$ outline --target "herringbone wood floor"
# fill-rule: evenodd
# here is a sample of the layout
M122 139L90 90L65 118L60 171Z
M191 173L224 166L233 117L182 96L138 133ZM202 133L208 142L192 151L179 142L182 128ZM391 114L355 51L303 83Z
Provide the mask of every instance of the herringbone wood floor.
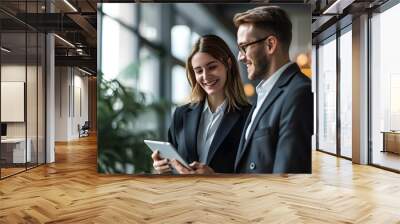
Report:
M313 153L313 174L281 176L273 175L209 177L166 177L110 176L96 174L96 142L94 136L66 144L57 144L56 151L57 163L40 167L7 179L0 181L0 223L172 223L374 223L400 223L400 175L368 166L351 165L351 162L318 152Z

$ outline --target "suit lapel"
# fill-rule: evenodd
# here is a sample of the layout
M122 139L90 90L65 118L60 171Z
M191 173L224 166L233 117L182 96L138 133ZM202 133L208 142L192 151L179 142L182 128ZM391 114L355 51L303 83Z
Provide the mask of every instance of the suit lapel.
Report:
M284 91L284 87L290 80L299 70L298 65L294 63L288 67L283 73L266 98L263 104L258 112L256 116L249 132L247 140L245 140L245 133L248 126L251 120L252 114L256 106L253 106L251 113L246 121L246 125L241 138L240 146L237 158L235 162L235 171L246 149L259 122L263 115L268 109Z
M193 161L198 161L197 150L197 141L198 125L200 120L202 108L203 108L203 102L193 106L189 109L186 111L186 115L184 117L184 128L186 147L188 153L188 157ZM192 161L187 161L190 162Z
M283 90L277 87L274 87L268 95L263 104L259 110L250 129L247 139L244 146L245 148L247 144L249 139L251 138L259 122L265 112L273 103L279 96L283 91Z
M237 155L235 162L235 169L239 160L238 162L239 157L237 156L241 155L241 151L243 151L244 145L246 140L245 139L245 134L248 126L251 120L252 114L253 114L255 109L257 105L256 103L255 105L253 105L249 114L248 115L242 132L240 141L238 150Z
M240 116L239 112L235 111L236 112L231 112L225 113L219 126L215 134L213 139L208 153L207 158L206 164L209 165L209 164L217 150L225 139L228 134L236 123Z
M248 145L253 134L261 118L264 113L273 103L279 96L283 91L282 89L274 87L269 94L258 112L251 127L246 141L245 138L245 133L247 129L248 123L247 125L243 132L244 132L242 136L241 143L240 151L238 152L238 156L236 161L235 162L235 167L237 166L240 161L241 158L246 150L247 146ZM250 121L252 115L249 115Z

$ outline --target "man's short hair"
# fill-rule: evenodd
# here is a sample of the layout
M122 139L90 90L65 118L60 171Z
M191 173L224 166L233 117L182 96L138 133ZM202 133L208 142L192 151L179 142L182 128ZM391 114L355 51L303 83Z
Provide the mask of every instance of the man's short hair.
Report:
M246 11L247 12L238 13L234 16L233 21L237 28L241 25L247 23L253 24L256 28L270 32L276 36L281 42L284 50L289 50L290 45L292 37L292 24L287 14L284 10L277 6L262 6Z

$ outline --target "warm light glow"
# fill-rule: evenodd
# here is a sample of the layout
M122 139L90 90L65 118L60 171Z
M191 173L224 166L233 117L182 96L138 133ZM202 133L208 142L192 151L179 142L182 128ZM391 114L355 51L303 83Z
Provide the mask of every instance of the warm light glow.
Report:
M255 93L255 89L253 85L249 83L248 83L244 85L244 91L246 96L249 97L253 96Z
M308 77L311 78L312 74L312 70L309 68L302 68L301 71L303 73Z
M300 68L301 67L305 67L308 63L308 58L306 54L302 53L303 54L299 54L296 59L296 61Z

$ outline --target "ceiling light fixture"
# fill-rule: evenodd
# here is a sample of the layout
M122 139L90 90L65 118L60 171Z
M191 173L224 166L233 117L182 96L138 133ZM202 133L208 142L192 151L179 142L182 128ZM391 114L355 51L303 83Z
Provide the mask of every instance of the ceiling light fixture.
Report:
M12 51L6 48L2 47L1 46L1 51L3 51L7 53L10 53Z
M60 36L56 34L53 35L65 43L73 48L75 48L75 45L74 45L70 42Z
M78 12L78 10L69 2L67 1L69 0L64 0L64 1L73 11Z
M326 15L333 14L342 14L344 9L346 8L354 2L356 0L337 0L327 8L322 14Z
M76 51L78 55L88 55L82 50L84 49L78 48L77 47Z
M87 71L82 69L78 67L78 71L79 70L84 73L90 76L92 76L92 74Z

